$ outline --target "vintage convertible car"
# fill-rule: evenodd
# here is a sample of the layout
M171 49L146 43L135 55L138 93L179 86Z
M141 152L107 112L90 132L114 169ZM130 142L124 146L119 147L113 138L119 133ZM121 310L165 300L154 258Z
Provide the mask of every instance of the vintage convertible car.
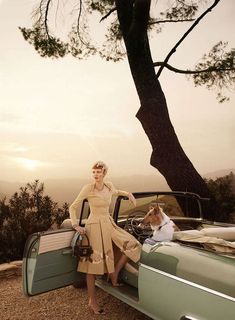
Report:
M110 210L116 223L135 236L142 244L141 260L136 264L129 262L120 274L124 286L113 288L104 276L98 276L96 282L98 287L154 319L169 320L222 320L235 320L235 225L209 221L203 218L201 206L202 199L196 194L184 192L145 192L134 194L137 200L136 208L131 207L127 198L120 196L114 200ZM76 271L78 260L72 255L71 240L74 235L69 218L64 222L59 230L34 233L28 239L25 246L23 261L23 288L25 296L33 296L48 291L69 285L73 285L77 287L84 285L85 278L83 274ZM162 203L164 210L181 230L174 233L173 241L157 242L151 240L151 227L140 228L139 225L147 211L152 200ZM85 199L81 208L80 225L84 224L90 212L88 203Z

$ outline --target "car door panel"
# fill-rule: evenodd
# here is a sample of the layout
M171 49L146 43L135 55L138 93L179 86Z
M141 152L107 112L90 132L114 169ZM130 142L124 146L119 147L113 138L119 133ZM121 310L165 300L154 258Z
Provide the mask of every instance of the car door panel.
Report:
M159 270L141 264L139 270L139 301L142 307L147 310L152 314L154 319L171 320L177 320L181 319L185 316L200 320L219 320L223 319L230 320L234 320L235 308L235 299L225 295L198 285L163 272Z
M23 287L25 295L29 296L34 295L69 285L84 278L84 274L78 273L76 269L78 261L77 258L72 256L72 252L70 244L75 231L69 230L59 230L51 232L44 232L31 235L27 241L23 259Z

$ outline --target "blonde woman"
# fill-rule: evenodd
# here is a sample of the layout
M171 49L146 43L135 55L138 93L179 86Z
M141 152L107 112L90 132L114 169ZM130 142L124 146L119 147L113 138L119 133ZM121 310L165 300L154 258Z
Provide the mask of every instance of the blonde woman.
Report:
M82 234L86 233L90 241L93 251L92 256L88 259L81 259L78 264L77 271L86 273L87 285L89 300L89 306L95 314L104 314L104 310L100 308L95 295L95 275L99 275L108 274L113 286L119 286L118 279L119 272L124 266L129 258L135 262L139 260L140 256L141 246L139 242L131 235L115 224L109 212L109 208L111 201L112 195L122 195L128 197L133 206L136 206L136 201L133 195L128 192L115 189L112 183L104 181L104 178L107 173L108 168L104 162L98 161L92 166L92 173L94 182L84 186L75 200L71 205L69 209L71 222L74 229ZM77 224L78 218L76 215L76 210L83 199L87 199L90 207L90 214L84 228ZM115 266L114 264L113 243L119 248L122 254Z

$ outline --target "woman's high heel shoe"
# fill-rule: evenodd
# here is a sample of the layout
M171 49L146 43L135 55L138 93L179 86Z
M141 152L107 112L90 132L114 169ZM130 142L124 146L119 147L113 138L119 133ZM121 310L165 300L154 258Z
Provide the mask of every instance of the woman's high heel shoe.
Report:
M92 312L96 315L105 315L105 312L103 308L102 310L102 308L97 310L93 308L91 304L88 304L89 307Z
M115 282L113 282L111 277L109 273L107 276L107 282L110 282L111 283L113 287L120 287L124 285L125 284L118 282L113 283Z

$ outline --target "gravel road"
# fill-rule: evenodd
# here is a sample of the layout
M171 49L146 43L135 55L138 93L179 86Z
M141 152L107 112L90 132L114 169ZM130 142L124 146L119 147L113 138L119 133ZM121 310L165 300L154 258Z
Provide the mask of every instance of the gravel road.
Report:
M99 289L97 289L97 296L100 303L105 309L107 315L94 315L87 306L87 294L86 289L77 289L72 286L70 286L29 298L25 297L22 292L21 276L13 276L15 277L0 279L0 320L42 320L46 319L51 320L86 320L90 319L115 320L152 320L148 317L111 296Z

